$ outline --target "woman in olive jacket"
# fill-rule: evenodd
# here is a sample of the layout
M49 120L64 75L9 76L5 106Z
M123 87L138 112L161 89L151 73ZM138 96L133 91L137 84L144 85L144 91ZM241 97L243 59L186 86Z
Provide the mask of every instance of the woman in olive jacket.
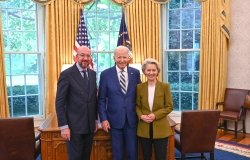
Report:
M154 147L155 155L157 160L166 160L166 153L167 149L168 137L173 134L171 128L167 119L167 115L173 110L173 103L169 84L160 82L157 79L158 75L160 71L159 64L156 60L149 58L144 61L142 65L142 70L147 78L147 82L143 83L137 85L136 111L139 119L137 131L137 135L142 148L144 160L151 160L152 154L152 144Z

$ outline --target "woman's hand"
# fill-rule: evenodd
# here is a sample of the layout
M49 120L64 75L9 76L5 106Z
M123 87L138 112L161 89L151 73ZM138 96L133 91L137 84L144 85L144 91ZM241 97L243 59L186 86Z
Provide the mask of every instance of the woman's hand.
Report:
M143 121L147 123L151 123L153 121L152 118L147 115L141 115L141 117L140 117Z

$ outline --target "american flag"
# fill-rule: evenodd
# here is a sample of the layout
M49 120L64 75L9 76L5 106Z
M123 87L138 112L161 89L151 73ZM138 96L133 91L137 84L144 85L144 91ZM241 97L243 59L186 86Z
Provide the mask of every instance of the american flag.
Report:
M123 45L124 46L128 47L130 51L132 50L132 46L130 42L128 33L127 28L125 21L125 16L123 10L122 12L122 17L120 25L119 35L118 37L117 46Z
M77 55L77 49L81 46L83 45L89 47L90 49L90 43L88 37L87 30L84 20L84 16L83 11L84 10L80 9L80 19L79 23L78 28L76 39L74 47L73 56L74 61L76 62L77 60L76 53ZM93 68L93 63L92 58L89 66L92 70Z

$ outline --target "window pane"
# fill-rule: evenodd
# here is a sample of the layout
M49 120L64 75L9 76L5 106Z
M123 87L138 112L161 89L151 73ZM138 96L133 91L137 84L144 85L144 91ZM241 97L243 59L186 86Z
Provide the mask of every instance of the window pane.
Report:
M8 28L8 24L7 21L8 23L7 18L7 11L2 11L2 29L6 30Z
M8 8L20 8L20 0L10 0L6 1L7 5Z
M193 71L192 58L193 58L192 53L193 52L183 52L181 55L181 70L184 71Z
M117 46L117 40L119 33L120 32L110 32L110 50L113 51Z
M99 33L98 48L96 48L100 51L108 51L109 49L109 43L110 45L109 41L110 43L109 38L109 33L107 32L101 32Z
M21 32L11 31L9 33L9 38L8 36L9 44L8 42L9 46L8 47L10 51L14 51L15 52L20 51L20 50L22 46L22 34Z
M193 27L193 22L192 24L194 16L193 14L193 10L183 10L182 13L182 29L192 29Z
M37 45L36 32L25 32L24 34L23 32L22 43L22 51L27 51L31 52L33 51L37 51Z
M25 113L25 97L13 97L13 116L15 117L19 116L23 116L27 115Z
M100 12L108 12L109 10L109 0L99 0L99 2L97 4L97 11Z
M198 92L199 86L199 73L195 72L197 73L194 73L194 80L193 85L194 91Z
M201 14L199 13L201 13L200 9L196 9L198 10L195 10L195 28L200 28L201 22Z
M174 110L177 110L178 112L179 108L179 93L177 92L172 92L172 96L173 100Z
M195 30L195 40L193 48L197 48L195 49L200 48L200 30Z
M120 12L116 12L110 15L110 31L115 31L119 32L120 25L121 13Z
M169 29L179 29L180 27L180 10L170 10L169 13Z
M8 32L3 32L4 48L4 51L9 51L10 50L10 46L8 38L9 37Z
M194 7L194 0L182 0L182 8L190 8Z
M168 82L170 83L170 87L172 91L179 91L179 72L169 72L168 75Z
M11 54L11 74L23 74L24 68L24 55L22 54Z
M97 50L98 40L98 35L99 33L94 31L94 32L89 31L88 33L89 37L88 35L90 41L90 45L92 50Z
M108 24L109 20L109 13L97 13L97 20L98 24L97 27L99 28L96 28L100 31L108 31L109 27L109 22Z
M180 8L180 0L170 0L169 3L169 9L175 9Z
M24 76L22 75L18 76L14 76L10 77L12 78L13 95L25 95Z
M6 54L4 55L5 57L5 67L6 75L10 75L10 55Z
M96 22L96 17L95 13L89 12L85 12L85 20L88 31L88 32L97 30L96 27L97 27Z
M13 100L11 97L8 97L8 103L10 116L13 117L13 104L12 106L13 102L12 104Z
M192 91L192 73L188 72L182 72L181 75L181 90L184 91Z
M26 54L25 57L25 73L30 74L34 73L38 73L38 55L36 54Z
M191 30L184 30L186 31L182 31L182 48L185 49L192 49L193 47L193 31Z
M102 71L105 69L110 67L111 57L111 55L107 53L98 53L98 62L99 70Z
M20 11L14 10L9 9L8 12L8 29L15 30L16 30L16 31L21 29L21 16L20 18L21 13Z
M21 0L21 8L26 9L32 10L30 9L35 10L36 9L36 5L30 0Z
M110 6L110 10L113 11L117 11L121 12L121 7L113 2L114 1L111 1Z
M171 71L179 70L179 52L169 52L168 57L168 70L173 70Z
M169 31L169 49L179 49L180 47L180 31Z
M193 108L194 110L198 110L198 93L194 93L193 96Z
M199 71L199 70L200 62L199 64L200 60L200 56L199 52L195 52L193 53L194 61L194 69L195 71Z
M6 76L6 80L7 90L7 95L12 95L11 90L12 92L11 81L10 76Z
M26 93L29 94L38 94L38 89L39 83L38 81L39 79L38 75L26 75Z
M28 108L27 109L28 115L34 115L39 114L39 103L38 96L27 96L27 104Z
M186 92L182 92L181 95L181 110L192 110L192 93Z
M23 19L22 24L22 29L25 30L32 31L36 30L36 24L35 17L36 15L34 11L23 11L22 14L23 18L21 19Z

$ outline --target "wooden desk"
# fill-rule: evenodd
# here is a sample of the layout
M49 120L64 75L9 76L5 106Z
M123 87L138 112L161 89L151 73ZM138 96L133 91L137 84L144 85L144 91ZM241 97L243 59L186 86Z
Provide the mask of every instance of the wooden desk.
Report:
M62 138L60 134L60 130L57 125L57 120L55 115L53 115L49 117L39 129L41 133L41 152L42 160L66 160L68 159L66 146L66 141ZM112 160L112 152L109 134L105 132L100 128L95 134L92 149L91 156L91 160ZM169 139L168 144L167 150L168 148L168 160L174 160L174 137L170 135ZM140 146L138 149L139 156L138 160L142 160L142 152ZM175 124L173 120L169 119L170 123L173 129Z

